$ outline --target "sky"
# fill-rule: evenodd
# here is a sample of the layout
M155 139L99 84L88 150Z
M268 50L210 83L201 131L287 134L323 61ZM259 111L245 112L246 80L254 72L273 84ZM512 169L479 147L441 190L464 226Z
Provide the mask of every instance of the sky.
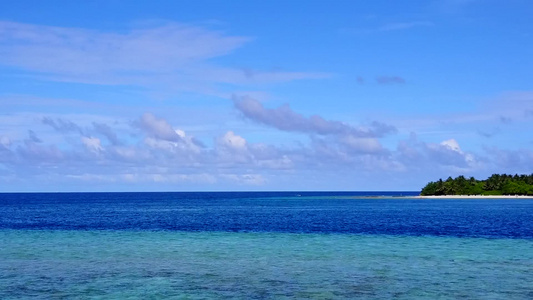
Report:
M533 174L533 2L528 0L322 1L257 1L129 1L121 0L51 1L0 0L0 192L74 191L302 191L313 190L366 191L418 191L428 182L461 175L483 179L495 173Z

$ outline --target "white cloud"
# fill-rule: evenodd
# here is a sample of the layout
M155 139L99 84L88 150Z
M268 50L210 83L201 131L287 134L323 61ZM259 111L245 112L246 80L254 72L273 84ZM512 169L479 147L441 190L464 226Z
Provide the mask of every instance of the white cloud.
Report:
M111 158L115 160L117 159L129 161L134 162L145 161L149 161L150 157L148 151L143 151L143 149L139 149L134 147L128 146L116 146L112 148L111 148L113 156Z
M183 130L173 128L166 119L159 118L149 113L144 113L140 119L134 123L148 134L148 136L144 138L144 144L154 151L155 149L154 155L163 154L158 151L163 151L165 155L177 157L183 162L186 161L193 161L198 159L194 157L201 154L203 145L194 138L187 135Z
M65 178L72 179L76 181L80 181L89 183L89 184L97 182L117 182L117 177L113 175L114 176L102 174L94 174L84 173L82 174L69 174L65 175Z
M57 27L0 21L0 64L32 72L38 78L57 81L112 85L136 85L153 89L159 92L180 90L219 95L223 94L214 87L216 83L226 83L238 85L288 81L302 79L325 78L329 74L311 72L261 71L246 72L239 68L216 66L209 61L213 58L228 55L252 39L247 37L227 35L223 32L185 24L170 22L151 27L135 28L125 32L106 32L76 28Z
M340 137L340 142L345 145L351 150L355 151L357 153L379 153L384 151L384 150L380 142L375 138L359 138L349 135Z
M134 29L126 33L108 33L76 28L69 28L35 25L11 22L0 22L0 50L2 54L0 61L5 64L48 73L83 75L126 71L161 72L174 70L191 63L226 54L241 46L249 39L244 37L226 36L220 32L210 31L202 28L173 23L157 27Z
M418 140L415 134L411 133L409 140L400 141L394 154L397 161L402 163L409 169L415 170L418 169L427 172L443 171L456 173L469 174L480 171L485 167L480 158L473 153L463 151L456 139L448 139L438 143L426 143Z
M0 162L12 163L15 155L10 148L11 148L12 143L10 139L8 137L4 136L0 136ZM1 164L0 165L0 169L6 169L5 165Z
M246 185L262 185L266 183L267 182L265 178L262 175L258 174L244 174L240 175L234 174L222 174L221 177L225 179L239 184Z
M457 141L454 139L448 139L450 140L446 140L440 143L440 145L445 147L451 150L462 154L462 152Z
M218 162L226 166L232 166L236 164L253 166L255 161L253 154L249 152L248 146L246 140L242 137L236 134L230 131L219 137L215 141L216 148L214 149Z
M533 152L529 149L507 150L500 149L496 147L489 147L485 149L487 153L498 168L506 170L505 174L506 173L532 174L533 164Z
M0 146L2 146L4 148L9 148L11 144L11 140L8 137L4 136L0 136Z
M288 104L272 109L265 108L260 102L249 97L239 97L233 96L234 107L241 112L245 117L257 122L285 131L324 135L349 135L360 138L377 137L396 132L396 128L390 125L378 122L372 122L369 127L360 127L358 128L342 122L327 120L318 115L314 115L306 117L292 110Z
M112 143L114 145L120 145L121 143L120 139L118 138L116 134L110 126L106 124L93 122L93 126L95 131L100 134L106 137L108 141Z
M452 153L457 153L462 165L463 160L466 165L470 166L475 163L475 159L473 155L472 154L463 152L460 147L458 143L455 139L450 139L444 141L440 143L440 147L441 146ZM440 149L433 144L429 144L428 147L433 150L436 150L437 152L442 151L441 153L445 152L442 148Z
M102 147L100 139L93 137L86 137L85 136L81 137L81 139L82 142L89 151L93 153L97 154L105 150Z
M66 159L68 159L67 155L54 145L43 145L39 144L29 141L25 141L23 144L18 146L17 149L18 154L28 163L35 163L35 162L43 164L54 164L63 162Z
M155 117L152 113L144 113L141 117L137 124L151 136L157 139L160 139L168 141L180 141L181 139L180 135L172 127L166 120Z
M512 152L499 149L487 149L485 153L475 153L463 149L458 138L449 138L437 143L427 143L417 140L415 133L407 140L399 142L396 149L389 149L383 146L377 137L363 137L347 134L310 134L310 143L301 143L282 147L264 143L252 142L245 136L229 130L217 137L207 146L201 146L198 141L184 130L176 128L168 120L145 113L127 127L122 123L103 123L101 119L96 127L90 120L85 120L82 126L66 118L48 117L53 122L41 122L42 116L28 124L48 129L46 137L41 139L42 129L21 129L25 135L0 136L0 151L3 176L10 176L20 181L24 178L46 182L65 180L69 182L83 184L94 183L115 185L124 184L133 187L144 185L186 188L195 184L207 186L262 187L298 176L312 176L307 182L313 182L321 178L345 178L361 176L370 178L384 173L391 178L398 176L405 180L410 176L415 177L419 174L456 175L463 174L469 176L475 173L496 171L518 165L531 166L533 158L530 151L518 151ZM358 128L363 132L390 131L385 124L376 123L367 128ZM117 137L116 132L121 132L122 143L110 142ZM310 118L301 117L308 123Z
M241 150L245 150L247 146L246 144L246 140L240 136L236 135L232 131L228 131L226 134L218 139L218 144L224 147L226 147L240 151Z

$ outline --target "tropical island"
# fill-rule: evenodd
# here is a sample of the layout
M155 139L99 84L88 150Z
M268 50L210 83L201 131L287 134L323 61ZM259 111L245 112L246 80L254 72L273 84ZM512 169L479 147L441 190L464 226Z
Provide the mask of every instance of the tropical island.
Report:
M458 195L480 195L489 196L508 195L533 196L533 174L529 175L520 175L494 174L485 180L478 180L473 177L467 179L463 176L459 176L455 178L449 177L444 181L441 179L435 182L429 182L422 190L420 196L435 196Z

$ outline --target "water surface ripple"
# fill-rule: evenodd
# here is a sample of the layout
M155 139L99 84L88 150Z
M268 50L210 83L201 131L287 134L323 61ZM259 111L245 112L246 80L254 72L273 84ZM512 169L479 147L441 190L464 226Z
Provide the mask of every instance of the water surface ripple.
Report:
M262 232L378 234L421 236L421 235L442 236L533 239L533 201L529 199L445 199L439 200L399 198L363 198L354 193L257 193L69 193L47 194L0 194L0 228L22 229L87 230L160 230L183 231Z
M502 199L436 200L390 197L386 198L368 198L356 193L77 193L45 194L0 194L0 299L348 299L533 299L533 201L526 199Z

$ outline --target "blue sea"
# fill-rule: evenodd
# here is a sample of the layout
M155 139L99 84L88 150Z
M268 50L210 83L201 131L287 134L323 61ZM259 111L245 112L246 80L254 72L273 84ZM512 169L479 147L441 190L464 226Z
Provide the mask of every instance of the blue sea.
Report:
M415 192L199 192L195 193L26 193L0 194L0 299L349 299L533 299L533 199L414 199Z

